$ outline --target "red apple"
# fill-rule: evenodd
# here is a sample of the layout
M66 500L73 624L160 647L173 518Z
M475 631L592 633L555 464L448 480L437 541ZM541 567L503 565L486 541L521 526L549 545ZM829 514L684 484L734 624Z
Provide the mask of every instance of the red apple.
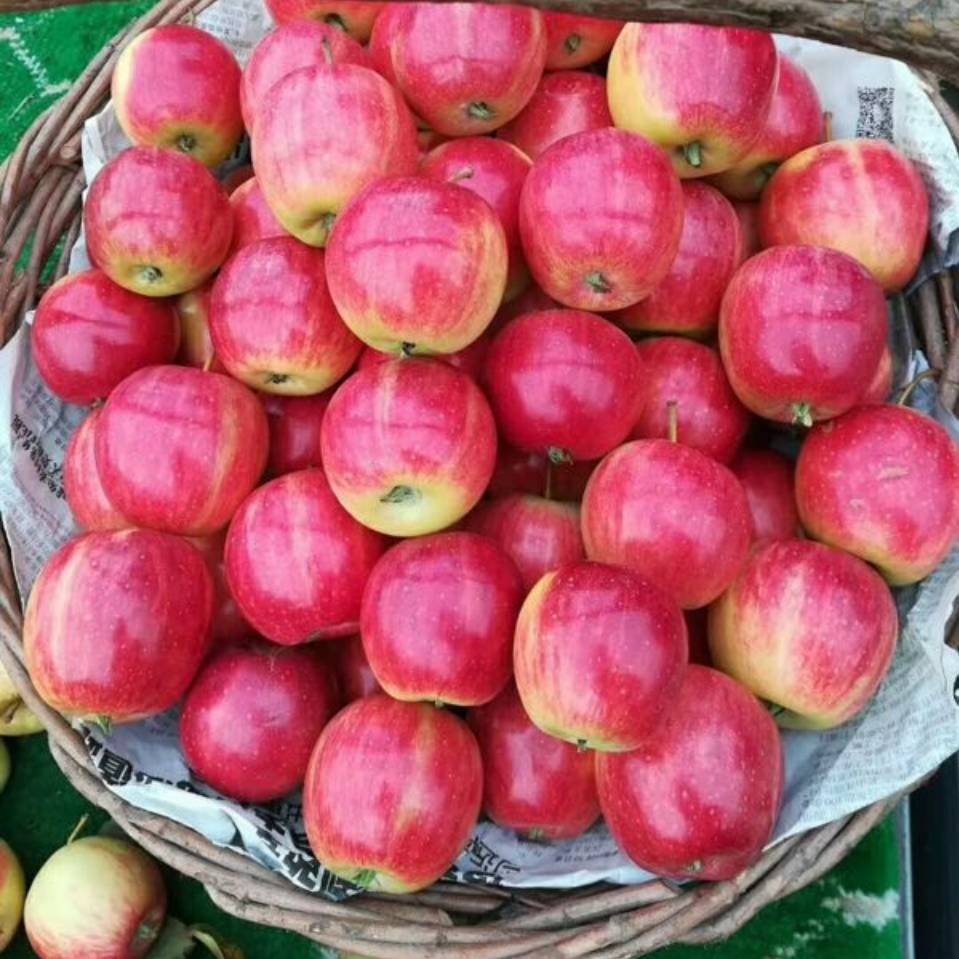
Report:
M469 710L467 721L478 742L483 762L483 806L485 814L500 826L514 830L532 841L549 841L575 838L587 830L599 816L593 754L541 732L528 717L514 685L510 684L495 700Z
M587 556L594 560L622 565L645 577L670 594L686 610L710 604L727 588L747 555L751 531L748 503L741 485L729 469L699 451L668 440L640 440L622 446L606 457L592 474L582 502L582 529Z
M448 532L402 541L385 553L371 572L363 596L360 631L368 662L380 686L395 699L469 707L491 701L504 687L511 677L513 633L523 593L518 571L509 556L492 539L469 532Z
M892 352L887 342L884 348L879 361L869 385L860 399L860 404L875 403L883 403L889 399L893 390L895 369Z
M214 372L225 372L223 365L218 361L215 355L209 327L209 315L210 301L214 279L211 277L195 289L181 295L173 302L179 325L179 346L176 363Z
M503 440L518 448L547 453L554 462L597 459L625 440L636 419L641 363L628 337L605 320L587 313L571 310L540 311L515 319L496 335L488 353L484 377L490 401Z
M542 75L547 49L546 31L541 13L524 6L457 2L407 4L391 30L391 64L396 83L414 111L431 128L447 136L478 135L492 131L516 116L529 100Z
M830 142L807 148L782 164L764 191L758 216L762 245L809 244L829 247L850 255L864 265L888 294L902 289L916 272L926 243L929 220L929 199L924 183L913 163L893 146L883 140L859 139Z
M67 403L86 405L105 399L116 385L131 373L145 366L172 361L177 350L178 332L176 316L169 303L140 296L117 285L98 269L65 275L45 293L37 307L32 327L31 344L33 356L41 376L51 392Z
M96 429L95 452L97 465L106 496L132 524L185 535L204 536L223 528L258 481L267 462L268 430L263 408L251 392L228 376L181 367L155 366L134 373L112 392Z
M427 887L445 873L465 847L479 815L482 798L482 762L476 740L463 721L450 712L425 703L401 703L381 694L355 701L334 717L320 736L311 759L304 788L304 818L310 843L320 863L334 874L374 892L409 893Z
M498 131L497 136L512 143L534 161L552 144L565 137L573 134L612 126L606 95L606 84L604 78L595 74L576 71L565 71L544 76L526 107L511 121ZM546 13L547 18L560 15Z
M44 864L30 886L24 909L24 926L33 951L43 959L79 959L84 956L115 957L125 959L143 959L150 951L164 924L166 913L166 893L160 872L153 860L137 847L127 841L101 836L77 838L55 852Z
M103 408L95 408L77 428L72 437L66 451L63 468L64 485L67 502L78 526L88 531L106 531L126 528L130 525L109 499L104 491L95 459L96 428Z
M795 539L770 543L752 555L726 593L711 609L709 630L710 652L717 667L775 706L777 723L792 728L825 729L840 725L859 713L872 697L887 672L894 651L898 626L896 610L891 593L882 578L862 560L839 550L806 540Z
M364 187L384 177L411 175L419 162L415 128L410 114L397 91L373 70L348 63L307 67L289 74L273 86L259 105L256 124L252 134L252 149L259 184L269 206L283 227L307 245L324 246L336 217Z
M733 206L739 220L742 239L741 263L758 253L762 248L759 236L759 204L755 202L734 201Z
M175 295L196 288L222 264L229 250L232 234L232 213L226 192L200 162L184 154L152 147L135 147L122 152L99 172L90 188L84 207L84 229L89 259L120 286L137 293L159 297Z
M259 803L279 799L298 787L304 780L309 760L318 736L335 711L334 686L331 672L316 648L280 648L259 642L224 649L205 665L187 695L180 720L180 737L186 761L195 775L222 794L242 802Z
M372 67L392 85L398 86L392 60L394 41L400 25L410 4L394 0L383 4L385 8L375 21L370 35L367 49L372 62ZM419 119L416 125L421 128L425 125Z
M342 30L360 43L364 43L369 39L371 31L379 15L389 4L364 0L267 0L267 6L274 20L280 25L300 19L309 19L318 20Z
M112 75L111 96L120 127L134 144L178 150L195 158L209 167L215 167L228 158L240 141L244 125L240 107L240 68L231 50L213 35L199 28L183 24L167 24L140 32L121 52Z
M75 538L51 556L31 590L24 621L24 650L32 684L46 703L66 715L105 724L135 721L168 710L186 691L209 648L214 586L201 554L185 540L164 533L133 529L114 532L91 532Z
M544 10L543 15L546 27L548 46L545 69L550 71L579 69L601 59L609 53L624 24L623 21L602 19Z
M370 666L360 637L356 636L324 644L323 649L333 667L338 694L343 705L373 694L382 692L382 688L379 684Z
M497 215L503 228L507 245L509 267L504 297L509 300L522 291L529 283L529 274L525 262L519 235L518 218L520 193L532 163L523 152L506 142L488 137L468 137L442 143L425 156L420 165L420 174L430 179L457 184L477 194L491 206Z
M659 875L700 880L730 880L759 858L764 846L770 841L781 803L784 783L783 747L774 721L753 695L732 680L711 668L690 666L667 719L636 751L621 755L597 755L596 776L601 809L611 832L624 853L641 867Z
M324 418L321 440L322 458L333 491L350 514L371 528L392 536L414 536L439 531L465 516L480 498L492 475L496 453L496 431L493 417L483 393L468 376L444 364L426 359L400 359L355 373L334 393Z
M384 179L362 192L340 218L328 246L327 275L331 296L345 323L362 341L381 351L397 353L453 353L474 341L488 326L502 298L507 277L507 247L505 233L495 211L476 193L459 185L420 178Z
M499 545L515 564L521 575L524 589L527 593L545 573L564 565L582 560L585 556L580 529L579 507L575 504L547 499L536 495L514 493L500 498L480 503L467 519L468 528L491 539Z
M552 463L545 454L519 450L501 443L498 448L495 468L487 490L488 494L495 497L515 493L528 493L561 501L577 501L581 499L590 475L597 465L597 461L576 461L572 463Z
M363 347L339 316L328 291L325 251L306 246L292 237L274 237L246 246L232 257L214 282L210 308L210 332L217 357L231 375L254 389L285 395L307 395L322 392L340 380L351 368Z
M552 145L537 159L527 178L520 201L520 231L528 264L535 280L546 293L568 307L598 311L621 309L644 298L665 278L679 247L683 218L683 193L666 155L649 141L621 130L601 129L570 135Z
M330 392L308 396L263 396L263 404L268 420L270 437L269 446L268 472L274 476L280 475L322 465L321 445L320 441L322 421L331 396Z
M750 414L740 403L730 386L718 354L713 348L678 337L663 337L643 340L635 343L641 366L638 394L639 415L631 434L634 439L670 438L671 429L675 428L677 441L700 451L722 463L728 463L739 449L750 424Z
M233 210L234 230L231 251L231 256L242 248L260 240L275 237L288 236L287 232L276 218L267 203L257 179L253 177L236 188L230 195L230 203Z
M214 645L227 645L250 638L255 634L253 628L245 618L239 608L227 582L224 555L226 533L222 531L207 537L191 538L190 542L198 549L206 562L211 575L214 587L214 609L211 628Z
M227 581L242 613L258 632L275 643L289 646L312 641L351 635L358 631L361 599L368 576L387 545L382 537L354 521L335 499L322 470L312 469L288 474L263 485L245 500L231 523L226 539L225 558Z
M799 532L799 521L794 492L794 468L792 462L783 455L772 450L742 449L729 466L742 485L746 495L750 513L753 544L763 544L777 540L788 540L796 537Z
M616 127L646 136L669 152L677 173L683 178L700 177L729 169L742 159L762 133L776 86L779 60L771 34L761 31L683 23L627 23L621 31L610 56L607 79L610 109Z
M543 732L584 748L615 752L636 749L666 715L679 686L688 660L686 628L680 609L673 600L653 584L625 568L593 562L579 562L545 574L528 595L520 611L515 633L514 668L517 688L528 716Z
M858 407L834 421L812 430L802 447L796 470L796 499L802 524L813 537L871 562L895 585L906 585L924 578L942 561L959 537L959 451L950 435L932 419L916 411L893 404L876 404Z
M444 354L433 354L432 359L442 362L464 373L476 382L480 380L491 341L491 337L485 332L470 344L457 352ZM356 369L361 369L386 363L396 359L396 354L383 352L368 346L361 351Z
M807 246L781 246L766 250L749 260L735 273L723 299L719 327L719 346L728 378L742 403L756 414L773 421L811 425L815 421L836 417L857 403L871 381L887 338L886 305L882 290L866 269L850 257L827 248Z
M797 153L822 141L825 135L824 113L815 87L805 70L787 57L781 55L779 59L779 77L764 128L745 156L729 169L717 175L713 182L729 197L740 200L756 200L779 165Z
M722 297L733 273L742 261L743 235L734 208L716 189L700 182L683 182L684 218L678 251L665 276L645 298L613 315L616 322L630 330L708 337L714 333L718 321Z

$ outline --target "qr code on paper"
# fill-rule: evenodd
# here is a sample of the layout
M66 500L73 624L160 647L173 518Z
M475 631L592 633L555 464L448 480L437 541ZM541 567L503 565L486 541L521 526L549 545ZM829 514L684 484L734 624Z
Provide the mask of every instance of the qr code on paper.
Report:
M894 137L893 115L894 87L858 87L859 111L856 129L856 137L892 141Z

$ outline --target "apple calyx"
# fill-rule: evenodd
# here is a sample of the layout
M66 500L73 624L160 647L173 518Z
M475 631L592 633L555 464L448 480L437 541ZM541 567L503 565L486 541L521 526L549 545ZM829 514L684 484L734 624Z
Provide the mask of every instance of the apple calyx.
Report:
M197 139L193 134L183 133L178 136L176 140L176 147L179 151L191 156L195 151L198 144Z
M337 215L333 212L328 212L321 215L318 221L317 225L319 233L319 245L325 245L333 228Z
M108 737L112 734L113 726L112 718L104 714L100 714L92 717L92 721L101 731L104 735Z
M547 451L547 455L550 463L557 465L569 465L574 462L573 458L569 452L562 448L550 446Z
M688 874L695 875L702 871L704 867L704 862L700 859L696 859L682 868L681 872Z
M567 36L564 41L564 46L567 52L571 55L575 53L581 45L582 39L580 35L574 33Z
M407 504L415 502L420 498L420 493L412 487L405 485L398 485L391 488L385 495L380 498L380 503L401 504Z
M698 141L693 141L681 147L681 152L684 159L689 165L695 168L699 168L702 164L702 144Z
M348 32L346 23L340 14L336 13L329 13L323 18L323 22L340 30L345 33Z
M792 403L793 416L791 421L795 425L801 425L808 428L812 427L813 423L812 409L809 403L803 402Z
M264 380L265 385L277 385L285 383L291 378L288 374L267 372L265 375Z
M401 353L402 357L407 358L414 356L416 348L416 344L408 341L401 342Z
M138 275L141 282L147 285L151 285L157 283L163 279L163 273L161 269L153 265L146 265L139 268Z
M493 119L495 115L495 111L485 102L481 101L475 101L468 104L466 108L466 113L470 118L483 121L488 121Z
M595 292L602 294L606 294L612 292L612 286L604 274L598 271L594 271L585 276L584 281Z
M587 740L583 739L578 739L576 742L577 753L584 753L589 749Z

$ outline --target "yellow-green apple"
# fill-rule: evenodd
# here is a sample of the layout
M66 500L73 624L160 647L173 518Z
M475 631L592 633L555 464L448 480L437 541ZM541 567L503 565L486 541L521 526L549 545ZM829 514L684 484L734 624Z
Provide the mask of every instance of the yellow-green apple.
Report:
M205 664L186 697L180 719L180 739L186 761L195 775L224 795L243 802L260 803L282 798L302 784L316 739L336 709L334 680L331 669L316 647L284 648L255 641L221 650Z
M578 71L562 71L544 75L529 102L517 116L496 133L499 138L512 143L534 161L551 145L562 138L573 134L612 126L607 100L605 79L595 74Z
M303 813L310 845L323 866L340 877L375 892L410 893L429 886L446 872L463 850L476 823L482 803L482 762L476 740L463 720L449 711L426 703L403 703L379 693L357 700L336 715L321 733L310 762L303 793Z
M395 353L453 353L466 347L488 327L501 301L507 280L508 252L505 232L496 212L478 193L457 184L413 177L380 180L362 192L339 218L327 249L327 279L331 296L346 325L363 341L378 350Z
M268 471L273 477L322 465L322 458L320 441L322 421L332 392L307 396L285 396L269 395L262 398L269 425L269 444Z
M50 391L67 403L87 405L104 400L115 386L133 372L145 366L171 362L177 350L179 333L176 315L170 302L140 296L116 284L102 271L94 269L68 275L59 280L45 293L37 307L32 327L31 341L32 353L40 374Z
M310 469L287 474L265 484L247 498L230 524L225 549L227 583L243 615L260 634L275 643L290 646L312 641L352 635L358 632L362 594L371 570L387 545L383 537L356 522L338 503L322 470ZM284 557L297 557L297 563L286 563Z
M176 359L178 364L214 372L226 372L223 366L216 358L210 333L209 321L210 300L215 277L211 277L198 287L181 295L173 302L179 325L179 347Z
M575 70L595 62L608 54L624 25L623 21L603 19L549 11L543 11L547 36L547 55L545 65L546 71Z
M227 376L184 367L155 366L134 373L110 394L96 430L95 454L102 485L108 498L132 524L192 536L206 536L224 527L242 501L255 486L264 470L268 451L268 428L264 411L254 394L241 384Z
M209 167L215 167L229 157L236 147L243 133L240 99L241 70L231 50L213 35L196 27L183 24L169 24L149 29L137 35L121 52L112 75L111 95L118 122L133 144L178 150L195 158Z
M576 310L552 310L528 314L511 321L494 338L487 357L483 379L502 439L516 448L547 453L554 462L598 459L625 440L636 421L641 372L641 363L627 335L602 318Z
M24 909L24 927L33 950L42 959L78 959L82 956L122 957L126 959L144 959L161 931L166 915L166 893L160 872L153 860L131 842L107 837L85 837L74 841L56 851L43 865L30 887Z
M635 348L640 359L641 373L638 379L638 417L630 435L634 439L670 438L700 451L722 463L729 463L739 448L750 425L751 417L730 386L717 351L711 347L678 337L658 337L638 341Z
M382 688L395 699L472 707L490 701L505 687L512 673L513 634L523 593L519 572L507 553L491 539L471 532L456 531L409 539L395 545L381 557L369 577L363 595L359 632L369 665Z
M500 826L514 830L531 841L550 841L575 838L587 830L597 819L600 813L595 781L593 754L544 733L534 725L525 712L515 686L511 683L495 700L469 710L467 721L478 742L483 762L483 808L486 815Z
M457 184L477 194L491 206L497 215L503 228L507 245L508 271L505 291L501 299L513 299L529 284L529 273L525 263L519 234L518 215L520 194L531 165L530 159L520 150L508 143L488 137L466 137L442 143L429 152L420 163L420 175L430 179Z
M528 716L543 732L586 749L615 752L636 749L670 710L688 661L687 631L682 613L676 602L651 582L623 567L584 561L546 573L526 597L517 620L514 648L515 683Z
M742 449L729 466L742 485L746 495L751 521L753 545L762 545L770 541L791 539L799 535L800 528L794 490L794 467L792 462L780 453L769 449Z
M868 269L887 293L897 292L913 277L921 259L929 225L929 199L924 183L913 163L893 146L883 140L855 139L828 142L807 148L781 165L763 193L758 217L762 245L811 244L833 248L854 257Z
M759 236L759 206L757 202L734 201L733 205L740 223L742 242L741 263L758 253L762 248Z
M704 606L716 599L732 581L748 552L751 530L747 499L740 483L727 467L691 447L661 439L628 442L607 456L591 475L582 503L582 529L587 556L594 560L623 565L662 588L686 610Z
M500 546L515 564L521 576L524 589L527 593L544 574L561 566L586 559L580 531L579 504L549 499L539 495L512 493L480 503L467 519L466 524L469 529L490 538Z
M415 113L431 128L447 136L483 135L501 126L518 114L529 100L543 73L547 47L546 30L541 13L526 6L459 2L407 4L390 29L391 65L395 82Z
M0 953L10 945L19 928L22 916L26 889L24 874L18 859L10 846L0 838Z
M694 665L688 669L665 722L632 753L596 756L596 781L601 809L611 832L623 852L638 865L658 875L682 879L729 880L757 860L771 837L781 804L784 782L783 750L777 725L753 694L715 669Z
M199 550L182 538L149 530L129 530L86 533L70 541L50 557L31 591L24 620L24 647L29 674L36 691L50 706L68 716L104 724L131 722L168 710L184 695L209 649L214 590L210 573Z
M265 200L262 190L256 177L252 177L236 188L230 195L230 203L233 210L234 228L231 255L246 246L263 239L286 236L287 232L277 219Z
M552 463L546 453L518 450L504 443L499 443L494 471L487 489L487 495L494 497L503 496L513 493L525 493L560 501L580 501L590 476L598 461L577 461L570 463Z
M887 342L869 385L859 400L863 404L872 403L882 403L888 400L893 389L895 370L895 363L891 349Z
M616 127L641 134L667 150L680 177L691 178L722 172L740 161L759 137L766 122L777 81L778 58L772 35L760 31L685 23L628 23L623 27L610 55L607 80L610 110Z
M211 626L211 632L214 646L228 645L254 636L254 630L242 614L230 590L226 577L224 551L226 534L224 530L210 536L190 538L189 540L200 552L206 562L211 575L214 587L214 608Z
M271 88L259 106L256 125L252 133L252 150L258 181L267 202L279 222L298 239L313 246L325 246L336 217L363 188L381 178L414 174L418 161L416 130L411 116L399 93L374 70L352 64L341 63L303 68L285 76Z
M480 381L486 358L492 339L487 331L463 349L453 353L433 354L431 358L444 363L467 374L476 382ZM356 368L360 369L388 362L396 358L396 354L385 352L366 346L361 353Z
M596 311L620 309L643 299L665 278L679 247L683 218L683 193L666 154L648 140L631 133L610 128L573 134L553 144L536 160L525 182L520 204L520 231L527 262L535 281L547 294L568 307Z
M166 297L196 288L222 264L229 250L232 236L232 213L227 194L202 163L182 153L150 147L134 147L123 151L103 168L91 184L84 208L84 229L89 259L121 287L149 296Z
M875 565L893 585L907 585L926 577L943 559L959 538L959 449L944 428L930 418L914 410L892 404L873 404L859 407L811 431L801 449L796 471L796 499L803 526L812 537L851 553Z
M807 540L794 539L769 543L749 558L727 591L710 610L709 631L710 652L717 667L775 706L777 723L790 728L824 729L843 724L862 710L881 684L894 653L898 624L895 603L883 578L862 560L840 550Z
M728 197L742 201L757 200L766 184L780 164L799 152L822 141L825 135L824 114L815 86L804 69L786 56L780 55L778 82L762 132L744 157L732 167L716 176L712 181Z
M262 240L240 249L228 262L214 283L210 305L210 331L216 356L231 376L262 392L289 395L308 395L321 392L339 381L353 365L363 346L344 323L333 304L327 284L325 251L310 247L289 236Z
M371 67L370 55L359 43L338 27L319 21L307 19L288 22L269 33L257 44L244 70L240 87L240 99L245 126L249 132L254 129L257 113L267 94L279 80L298 69L324 64L347 63L365 67Z
M275 22L281 25L301 19L317 20L335 27L348 34L359 43L364 43L369 39L371 31L381 12L391 5L380 2L368 2L368 0L267 0L267 6Z
M671 333L704 338L713 335L718 322L722 297L731 277L744 258L742 252L743 238L739 220L731 203L716 189L702 182L686 181L682 184L684 216L679 248L664 278L640 301L614 314L615 321L627 329L645 333Z
M742 265L734 275L722 300L718 342L727 377L742 403L758 415L774 421L806 425L837 416L855 405L868 387L879 362L887 336L886 302L881 288L866 269L849 256L831 249L811 246L780 246L765 250Z
M102 414L102 408L95 408L77 428L71 438L65 455L63 469L65 496L76 523L80 528L90 531L102 531L122 529L131 525L109 499L103 487L95 458L96 433L97 425Z
M333 395L324 417L321 439L322 460L331 486L338 499L355 518L371 528L392 536L414 536L438 531L462 519L480 499L492 475L496 454L496 430L492 412L480 388L465 374L439 362L426 359L399 359L354 373Z
M326 643L322 647L332 665L336 679L336 688L342 705L346 705L356 700L383 691L368 663L360 636L349 638Z
M17 737L35 734L43 730L43 725L25 704L18 690L0 661L0 737ZM0 912L0 928L3 928L2 915Z

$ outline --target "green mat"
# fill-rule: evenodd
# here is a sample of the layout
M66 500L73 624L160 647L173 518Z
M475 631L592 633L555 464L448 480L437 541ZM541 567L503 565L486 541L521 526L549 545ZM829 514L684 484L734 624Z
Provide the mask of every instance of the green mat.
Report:
M659 959L893 959L901 957L898 905L899 862L892 820L877 828L833 873L785 901L769 907L728 943L705 948L677 947L658 952ZM115 33L150 7L148 0L133 2L99 3L26 15L0 15L0 159L9 153L28 124L59 97L90 60ZM21 741L10 741L14 770L8 789L0 796L0 834L18 851L29 878L56 848L60 847L84 813L91 813L90 830L96 830L105 818L70 788L51 760L43 736ZM216 909L198 884L166 871L171 913L188 923L207 923L244 948L248 959L318 959L321 950L305 940L231 919ZM4 957L23 959L34 955L21 934Z

